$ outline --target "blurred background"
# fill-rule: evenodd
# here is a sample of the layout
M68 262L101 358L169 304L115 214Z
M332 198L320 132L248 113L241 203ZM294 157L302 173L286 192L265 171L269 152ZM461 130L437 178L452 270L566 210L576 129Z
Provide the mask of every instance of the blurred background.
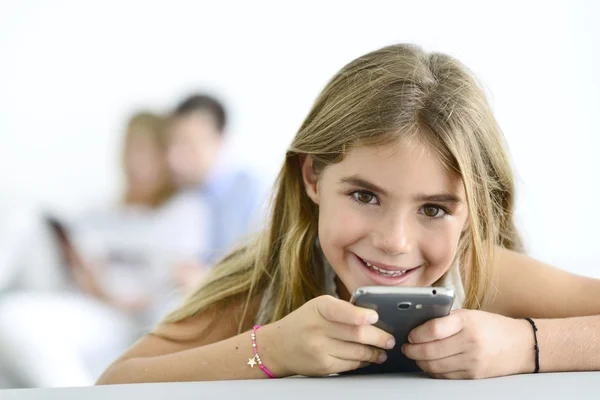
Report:
M224 251L245 234L259 228L264 202L291 140L323 86L345 63L367 52L395 42L413 42L430 51L448 52L466 64L481 80L506 138L517 178L517 221L531 256L575 273L600 278L600 248L597 244L600 215L592 206L600 194L597 115L600 108L600 3L592 1L307 1L292 3L257 1L95 1L0 1L0 387L74 386L92 384L101 370L179 301ZM245 197L243 205L222 200Z

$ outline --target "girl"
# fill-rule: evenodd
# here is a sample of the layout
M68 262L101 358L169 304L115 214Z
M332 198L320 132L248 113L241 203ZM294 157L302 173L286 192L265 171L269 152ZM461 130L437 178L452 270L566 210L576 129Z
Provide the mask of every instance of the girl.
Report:
M514 184L500 129L480 88L468 70L452 57L437 53L428 54L413 45L395 45L364 55L344 67L325 87L294 139L276 183L269 224L255 240L228 255L185 303L108 368L98 383L235 379L331 374L356 369L370 362L384 362L388 351L401 351L434 378L481 378L530 372L539 371L567 371L600 369L600 326L600 281L568 274L523 255L521 241L513 223ZM393 337L372 325L377 319L377 312L352 306L348 301L353 290L363 285L446 286L458 293L452 315L428 322L412 331L407 344L394 343Z

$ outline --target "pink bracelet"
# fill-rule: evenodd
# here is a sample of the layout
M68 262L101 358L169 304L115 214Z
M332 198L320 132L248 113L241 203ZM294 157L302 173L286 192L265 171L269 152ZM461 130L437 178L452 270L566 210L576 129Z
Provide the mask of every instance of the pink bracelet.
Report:
M270 378L276 378L266 367L262 362L259 355L257 350L256 339L256 331L262 326L258 325L253 327L253 332L251 335L253 351L254 351L254 355L251 359L250 357L248 363L252 369L257 362L260 369Z

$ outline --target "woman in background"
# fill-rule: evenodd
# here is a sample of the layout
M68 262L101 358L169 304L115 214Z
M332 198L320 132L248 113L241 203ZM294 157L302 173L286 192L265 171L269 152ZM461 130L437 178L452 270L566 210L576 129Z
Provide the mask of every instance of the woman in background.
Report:
M129 121L124 144L123 157L123 166L127 185L124 193L123 202L124 206L138 206L156 208L164 204L175 192L175 187L170 175L165 154L167 147L167 140L165 132L166 122L164 117L147 112L141 112L134 115Z
M175 193L175 189L166 160L167 138L165 133L166 119L161 116L142 111L131 118L127 127L123 153L123 167L126 185L122 199L117 207L90 212L73 224L74 236L79 248L87 255L88 268L76 268L84 263L76 259L71 264L77 271L81 271L79 285L92 295L119 308L123 312L136 314L145 323L154 323L152 305L160 307L157 303L159 297L180 287L179 272L184 265L196 264L204 250L206 221L208 217L203 204L198 198ZM163 268L166 263L170 268Z
M197 261L202 253L205 240L206 214L203 204L196 198L173 196L175 191L166 162L165 118L147 111L133 115L127 124L123 150L123 165L125 185L121 199L110 207L91 211L73 220L68 229L62 221L52 217L53 224L37 230L35 244L22 249L23 256L12 270L19 272L10 293L0 296L0 364L5 372L10 372L11 386L30 387L78 386L92 384L99 374L117 354L126 348L178 298L175 266ZM49 241L62 257L59 270L49 268L48 258L34 255L44 251L42 243L50 235ZM53 284L45 286L39 275L52 277Z

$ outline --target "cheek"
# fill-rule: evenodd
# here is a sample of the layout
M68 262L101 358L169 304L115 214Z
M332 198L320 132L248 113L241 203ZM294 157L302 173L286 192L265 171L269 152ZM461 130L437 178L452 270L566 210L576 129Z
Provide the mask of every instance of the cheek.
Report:
M356 208L349 199L346 199L342 196L337 195L335 196L325 196L320 199L319 214L319 238L323 247L328 247L328 250L336 252L343 252L343 248L355 242L364 236L367 224L362 214Z
M153 151L150 151L145 153L141 159L141 164L145 168L150 168L154 170L158 169L161 166L162 160L161 154L158 153Z
M218 151L218 142L214 138L210 137L206 137L198 136L200 137L195 137L191 146L194 152L194 156L200 160L211 159L215 152Z
M420 245L421 250L425 258L431 267L442 269L446 269L450 267L454 259L457 249L460 236L460 227L452 225L442 228L434 234L428 236Z

